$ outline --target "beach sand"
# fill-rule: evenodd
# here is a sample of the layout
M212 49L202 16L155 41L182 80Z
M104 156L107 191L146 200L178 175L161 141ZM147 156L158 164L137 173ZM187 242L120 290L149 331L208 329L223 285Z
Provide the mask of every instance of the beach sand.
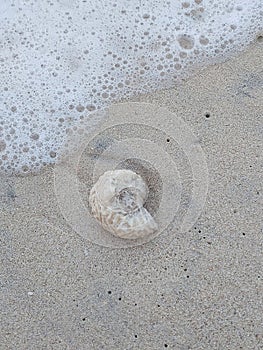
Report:
M207 198L203 211L191 230L183 234L177 231L165 233L146 244L125 249L108 248L94 244L75 233L61 214L54 191L53 167L48 168L38 175L23 177L1 177L0 192L1 274L1 349L82 349L124 349L157 350L166 348L179 350L196 349L245 349L263 349L263 234L262 211L262 183L263 45L260 41L238 56L224 63L211 66L172 89L136 98L131 101L153 103L174 113L185 121L197 138L205 154L209 173L209 185Z

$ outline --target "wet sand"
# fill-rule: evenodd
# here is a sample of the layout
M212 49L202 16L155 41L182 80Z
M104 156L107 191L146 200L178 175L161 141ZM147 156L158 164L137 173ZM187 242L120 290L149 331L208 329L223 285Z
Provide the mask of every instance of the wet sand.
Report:
M162 234L147 244L125 249L116 249L99 246L81 237L72 230L61 213L55 196L53 168L47 169L37 176L19 177L1 177L0 190L1 274L1 349L115 349L136 349L145 350L174 349L178 350L195 349L263 349L263 234L262 211L262 182L263 44L258 41L248 51L225 63L209 67L173 89L133 99L133 101L153 103L178 115L187 123L197 138L205 154L209 172L209 188L204 210L192 229L183 234L177 231Z

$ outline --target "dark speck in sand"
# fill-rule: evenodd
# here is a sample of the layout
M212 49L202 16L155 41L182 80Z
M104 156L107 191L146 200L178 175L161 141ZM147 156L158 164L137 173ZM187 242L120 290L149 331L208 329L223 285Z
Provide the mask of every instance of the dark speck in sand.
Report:
M2 179L0 185L0 207L8 207L12 205L16 199L17 196L14 189L13 185L6 179Z
M100 157L100 156L103 152L104 151L113 143L113 140L111 138L107 138L107 137L105 138L96 140L91 146L90 154L92 159L96 159Z

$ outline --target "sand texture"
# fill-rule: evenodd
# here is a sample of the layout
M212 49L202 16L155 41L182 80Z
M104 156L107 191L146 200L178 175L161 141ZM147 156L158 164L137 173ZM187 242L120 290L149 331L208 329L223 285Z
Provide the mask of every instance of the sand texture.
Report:
M14 350L62 349L77 350L159 350L163 349L188 350L212 350L263 349L263 259L262 182L263 44L258 42L240 56L222 64L211 66L173 89L133 99L137 102L148 102L167 109L184 120L195 135L205 155L209 174L209 185L207 197L202 213L191 229L183 234L175 228L166 230L150 242L137 246L119 249L97 245L75 232L61 213L54 190L54 170L50 167L37 176L19 177L1 177L0 189L1 285L1 305L0 348ZM156 193L151 203L158 202L158 173L154 187ZM85 161L81 165L83 190L85 194Z

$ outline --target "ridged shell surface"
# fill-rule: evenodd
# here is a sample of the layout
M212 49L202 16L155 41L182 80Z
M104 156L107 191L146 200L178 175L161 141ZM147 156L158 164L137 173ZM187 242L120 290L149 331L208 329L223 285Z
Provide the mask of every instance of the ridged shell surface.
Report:
M91 190L89 199L92 215L98 220L105 230L109 231L114 235L124 239L135 239L147 236L157 230L157 224L151 215L143 206L146 200L148 193L148 187L141 177L141 176L130 170L126 170L121 170L107 171L100 177Z

